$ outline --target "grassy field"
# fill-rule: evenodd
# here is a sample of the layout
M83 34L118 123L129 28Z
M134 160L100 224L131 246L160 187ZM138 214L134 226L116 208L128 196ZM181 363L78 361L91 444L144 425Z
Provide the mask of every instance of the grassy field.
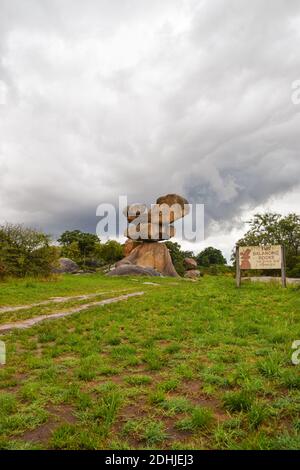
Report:
M276 285L253 284L245 283L239 291L231 277L205 277L194 283L181 279L113 278L90 275L86 276L65 276L49 282L28 281L12 281L0 284L0 306L29 305L25 310L0 312L0 325L58 311L66 311L73 305L86 304L87 300L70 299L64 302L29 306L55 297L94 294L93 302L127 293L144 291L144 295L109 305L94 307L68 317L44 322L25 330L16 330L0 337L7 347L7 364L0 367L0 449L135 449L139 448L184 449L300 449L300 367L291 364L292 342L300 338L300 289L296 287L284 289Z

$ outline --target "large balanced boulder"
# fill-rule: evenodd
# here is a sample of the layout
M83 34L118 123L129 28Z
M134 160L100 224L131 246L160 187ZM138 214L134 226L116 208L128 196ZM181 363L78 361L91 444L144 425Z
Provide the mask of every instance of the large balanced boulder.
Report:
M128 206L123 210L124 215L126 216L129 223L136 219L137 217L141 217L145 220L148 220L147 212L147 206L144 204L132 204Z
M193 270L197 268L197 264L196 260L195 260L192 258L188 257L184 259L184 264L187 270Z
M118 263L118 267L122 266L122 265L131 263L131 264L143 267L151 267L163 275L168 276L177 277L178 275L173 265L171 257L168 249L166 245L163 243L154 242L156 243L144 243L140 244L130 252L130 254Z
M189 213L189 204L187 200L181 196L176 194L168 194L158 198L155 204L152 204L151 209L148 211L146 204L132 204L126 207L123 212L129 223L139 218L139 222L144 223L169 224L183 217Z
M80 270L79 266L72 260L68 258L60 258L58 261L58 265L53 268L52 272L60 274L69 273L73 274L79 272Z
M186 199L176 194L167 194L169 195L159 197L154 205L153 203L148 211L146 204L133 204L126 207L124 211L128 221L128 226L124 234L127 238L134 240L138 240L146 242L153 242L165 240L168 240L175 235L175 230L172 224L189 213L189 205Z
M128 224L124 234L128 239L124 246L124 259L118 262L113 270L107 275L130 275L136 273L149 275L145 270L150 268L161 275L168 276L177 277L178 275L175 269L168 249L166 244L159 242L168 240L175 235L175 229L173 223L189 213L189 205L186 199L176 194L168 194L158 198L156 204L152 204L150 211L145 204L133 204L128 206L124 209L124 213L127 218Z
M175 227L168 225L156 224L146 222L148 223L141 223L137 224L131 223L128 227L125 233L128 238L135 241L149 241L168 240L175 235Z
M162 223L166 223L171 222L171 223L185 216L189 213L189 204L187 200L181 196L176 194L167 194L167 195L159 197L156 202L156 207L159 206L158 208L162 214ZM168 217L168 211L170 220L165 220L163 216ZM168 208L172 208L170 212L168 210ZM165 212L164 210L165 207Z

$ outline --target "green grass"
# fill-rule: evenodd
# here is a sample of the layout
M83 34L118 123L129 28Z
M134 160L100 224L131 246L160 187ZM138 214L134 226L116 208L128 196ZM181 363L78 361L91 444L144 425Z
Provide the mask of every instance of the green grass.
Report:
M213 420L213 414L211 410L207 408L195 407L192 411L190 416L186 417L179 421L178 421L177 425L178 429L185 431L192 431L200 429L205 429L209 428Z
M123 428L123 436L134 437L137 442L145 443L147 446L151 446L156 445L160 443L168 437L165 430L164 424L160 421L156 421L149 419L141 419L137 420L128 420Z
M7 364L0 367L0 449L125 449L148 448L173 449L277 449L299 448L300 382L300 366L293 366L291 360L293 340L300 339L300 289L293 287L283 289L277 285L248 283L237 289L231 277L207 276L193 283L181 279L157 278L160 288L144 284L147 278L110 278L99 275L79 276L66 275L47 281L15 280L0 284L0 306L27 305L28 309L0 314L0 324L58 311L134 291L143 291L145 295L100 307L94 306L85 311L60 319L44 322L25 330L16 330L1 336L7 347ZM98 297L87 300L73 300L31 308L30 304L61 296L72 296L98 292Z
M250 410L252 403L253 399L248 391L244 390L240 390L242 391L234 392L229 392L224 395L223 398L224 407L228 410L233 412L236 411L246 411Z

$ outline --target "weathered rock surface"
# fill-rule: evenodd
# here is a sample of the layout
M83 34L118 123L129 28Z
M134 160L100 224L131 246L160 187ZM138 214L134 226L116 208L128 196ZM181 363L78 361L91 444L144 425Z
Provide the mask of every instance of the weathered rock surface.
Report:
M175 229L171 224L175 221L187 215L189 211L188 201L184 198L176 194L168 194L157 199L156 204L151 205L150 211L145 204L133 204L126 207L124 213L126 216L129 223L124 235L133 240L150 241L156 241L167 240L175 235Z
M184 198L176 194L167 194L169 195L162 196L157 199L156 203L151 206L150 211L145 204L133 204L126 207L123 212L129 223L139 218L139 222L142 223L169 224L183 217L189 213L188 201Z
M80 270L79 266L72 260L68 258L60 258L58 261L58 266L54 267L52 270L53 273L63 274L64 273L69 273L73 274L74 273L78 273Z
M171 214L171 217L170 222L173 222L183 217L189 213L188 201L186 199L179 195L175 194L167 194L167 195L159 197L155 203L161 206L162 205L171 207L174 209Z
M185 272L184 277L187 278L194 279L200 276L200 271L198 270L189 270Z
M129 239L125 241L123 252L125 257L127 257L134 248L138 246L141 242L139 241L137 241Z
M130 263L126 263L128 264L119 265L108 273L105 275L110 276L132 275L147 276L162 276L159 272L152 268L148 266L144 267L136 265Z
M137 217L147 213L147 206L144 204L131 204L133 205L128 205L124 210L123 212L124 214L127 218L128 222L131 222L137 218ZM146 219L148 220L147 216Z
M197 264L196 260L195 260L192 258L186 258L185 257L184 262L186 269L191 270L195 270L193 269L197 268Z
M113 270L113 269L123 265L132 265L131 261L128 260L127 257L115 263L115 265L109 270Z
M128 227L125 232L125 236L135 241L143 241L148 242L155 241L168 240L175 235L175 231L174 227L169 225L165 226L161 224L147 223L140 223L136 225L132 222Z
M163 243L153 242L155 243L143 243L133 249L129 255L118 263L118 267L122 266L122 264L130 262L134 265L142 267L151 267L163 275L166 276L179 277L173 265L171 257L167 246Z

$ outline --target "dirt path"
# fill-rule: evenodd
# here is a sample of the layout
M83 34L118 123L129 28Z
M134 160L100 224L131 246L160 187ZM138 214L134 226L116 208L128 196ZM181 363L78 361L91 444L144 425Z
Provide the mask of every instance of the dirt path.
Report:
M99 296L112 293L116 293L124 291L128 291L130 289L123 289L116 291L109 291L82 295L63 297L54 297L47 300L36 303L24 305L16 306L12 306L0 307L0 314L2 313L13 312L21 310L29 309L40 306L48 305L54 303L62 303L74 300L85 300Z
M106 299L98 302L93 302L73 308L68 311L63 312L59 312L52 314L39 316L18 322L11 323L0 325L0 334L3 334L15 329L24 329L29 328L42 321L47 320L55 319L65 317L88 309L92 307L101 306L121 301L126 300L131 297L140 296L144 294L144 292L134 292L128 294L122 295L118 297Z

